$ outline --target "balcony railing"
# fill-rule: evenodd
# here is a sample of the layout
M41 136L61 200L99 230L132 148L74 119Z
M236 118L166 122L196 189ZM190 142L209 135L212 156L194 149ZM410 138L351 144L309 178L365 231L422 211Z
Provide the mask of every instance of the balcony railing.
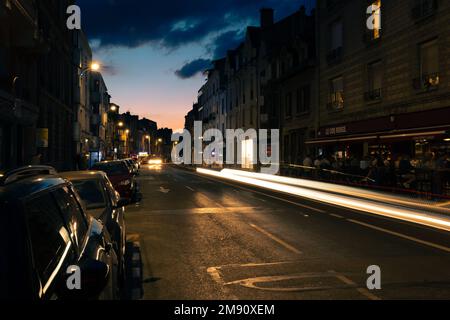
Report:
M438 1L436 0L420 0L422 1L418 1L418 3L412 10L412 15L415 20L426 18L433 15L437 10L438 8Z
M378 101L382 99L382 89L381 88L377 89L371 90L365 93L364 96L366 101Z
M415 90L430 91L438 89L440 81L440 79L439 74L435 73L433 74L424 75L421 77L417 78L413 80L413 85Z
M340 110L344 108L344 96L343 92L337 92L330 94L330 100L328 104L328 108L331 110Z
M342 47L337 47L339 48L334 49L328 53L327 57L327 61L329 65L340 63L342 59Z

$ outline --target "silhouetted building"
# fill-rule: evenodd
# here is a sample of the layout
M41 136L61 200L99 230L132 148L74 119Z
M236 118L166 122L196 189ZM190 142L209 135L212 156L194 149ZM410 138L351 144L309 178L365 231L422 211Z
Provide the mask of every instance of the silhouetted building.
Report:
M0 125L0 168L10 168L32 163L50 164L59 169L73 169L74 157L73 138L74 104L73 90L77 75L77 67L73 62L74 53L73 34L66 27L66 9L74 1L64 0L54 2L46 1L19 0L15 1L0 1L0 38L0 106L1 110Z

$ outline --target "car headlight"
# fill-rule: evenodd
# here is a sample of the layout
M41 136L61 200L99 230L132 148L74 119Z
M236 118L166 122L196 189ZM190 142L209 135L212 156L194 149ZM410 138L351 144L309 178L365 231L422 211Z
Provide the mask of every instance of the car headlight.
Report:
M127 186L131 184L131 182L128 178L128 180L125 180L119 183L120 186Z

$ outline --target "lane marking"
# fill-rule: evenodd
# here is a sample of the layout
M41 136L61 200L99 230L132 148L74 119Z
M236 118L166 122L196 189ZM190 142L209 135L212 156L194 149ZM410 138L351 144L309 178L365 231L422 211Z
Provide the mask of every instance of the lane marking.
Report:
M346 285L344 286L324 286L322 285L314 287L315 286L295 287L267 287L258 286L259 284L272 283L294 280L314 279L315 278L321 279L326 278L336 278L336 275L331 274L327 273L305 273L301 274L286 275L272 276L264 276L233 281L223 284L226 286L235 285L239 285L251 289L255 289L264 291L281 292L297 292L320 291L338 289L347 289L354 286Z
M158 191L162 193L167 194L170 192L170 189L165 189L162 185Z
M342 216L337 214L329 214L329 215L339 219L346 219Z
M185 186L187 189L193 192L194 192L196 191L192 188L188 186Z
M207 272L211 277L214 281L220 285L224 285L224 282L220 274L219 267L211 267L207 269Z
M303 253L291 245L272 234L265 230L253 224L250 224L250 226L279 244L287 249L292 252L299 255Z
M437 249L450 253L450 248L423 240L396 232L382 228L369 224L355 220L351 219L347 219L347 221L369 228L392 235L408 240Z
M355 287L358 292L367 298L371 300L380 300L382 299L373 294L367 289L363 288L359 288L357 284L353 281L347 277L341 274L335 273L334 271L330 271L330 273L334 274L334 276L344 283L344 284Z
M303 262L302 260L293 260L291 261L276 262L264 263L255 263L237 264L233 264L223 265L219 267L214 267L215 269L232 268L237 268L258 267L273 266L277 266L293 264L297 264Z
M227 295L228 295L230 300L239 300L237 296L233 294L231 294L229 289L225 286L225 283L220 273L220 267L211 267L207 269L207 272L216 283L221 286L222 291Z
M320 213L327 213L323 210L319 209L306 205L302 204L292 201L275 196L267 194L266 193L254 190L241 186L225 182L221 180L208 177L202 175L198 175L206 179L212 180L230 186L234 188L239 188L243 190L249 191L249 192L258 194L284 202L306 209ZM237 191L235 190L235 192L239 192Z

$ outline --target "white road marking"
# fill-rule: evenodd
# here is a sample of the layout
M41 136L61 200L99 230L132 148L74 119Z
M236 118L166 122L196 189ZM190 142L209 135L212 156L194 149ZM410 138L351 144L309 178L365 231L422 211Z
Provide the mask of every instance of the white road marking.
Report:
M221 286L223 291L229 296L231 300L239 300L238 297L232 294L230 294L229 289L224 286L224 282L221 276L220 271L220 267L211 267L207 269L207 271L208 273L215 282Z
M361 294L367 298L371 300L381 300L380 298L373 294L367 289L363 288L359 288L357 284L353 281L347 277L341 274L335 273L334 271L330 271L331 274L334 274L334 276L347 285L356 287L356 290Z
M265 230L253 224L250 224L250 226L279 244L287 249L292 252L296 254L301 254L303 253L291 245L272 234Z
M347 221L379 231L392 235L405 239L424 245L450 253L450 248L423 240L396 232L365 223L355 220L351 219L347 219Z
M170 192L170 189L165 189L165 188L161 186L159 190L158 191L162 193L167 194Z
M196 191L192 188L188 186L185 186L187 189L193 192L194 192Z
M344 219L344 217L340 215L336 214L329 214L329 215L339 219Z

